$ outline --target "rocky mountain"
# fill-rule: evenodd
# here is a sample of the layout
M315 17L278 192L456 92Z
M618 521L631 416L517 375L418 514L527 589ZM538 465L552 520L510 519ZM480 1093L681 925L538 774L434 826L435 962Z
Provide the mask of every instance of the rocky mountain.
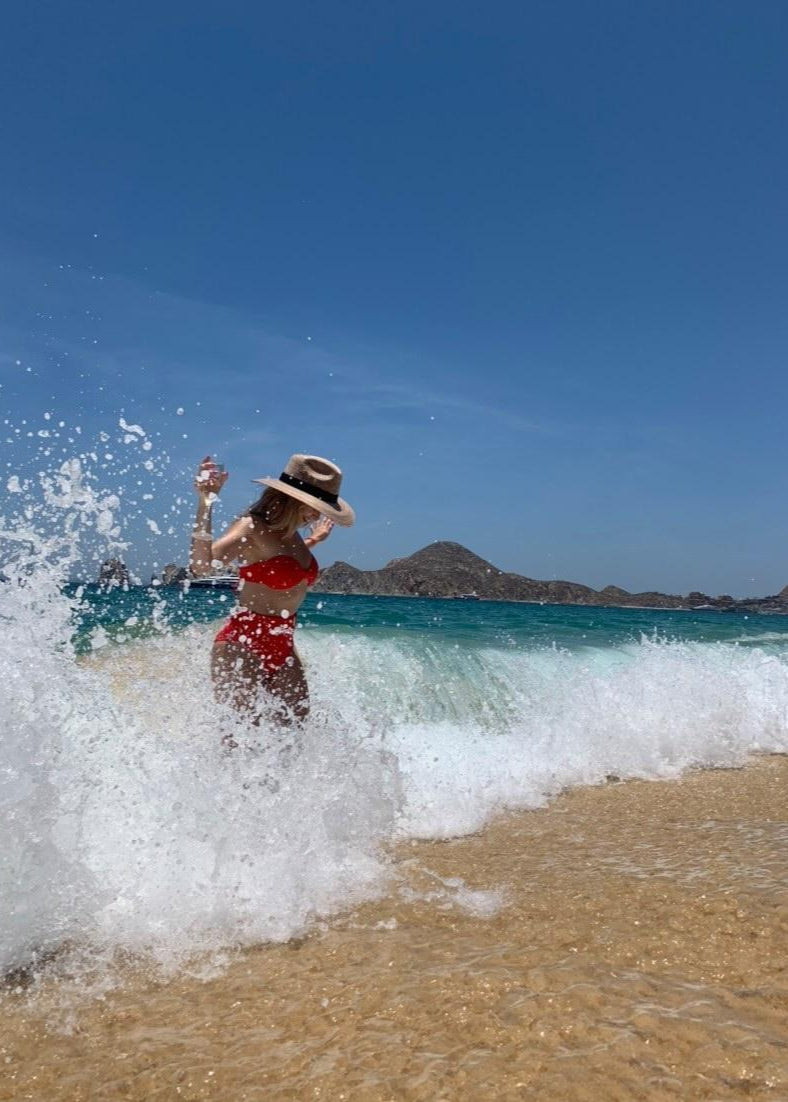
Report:
M168 563L164 568L161 574L161 584L165 586L176 585L188 579L190 575L187 567L178 565L173 563Z
M128 569L121 559L117 558L111 558L104 561L101 566L99 571L99 575L97 580L99 585L110 587L117 586L128 586L130 578Z
M565 604L670 608L705 608L733 611L788 612L788 585L778 596L740 601L726 595L716 598L697 592L680 596L651 591L634 594L612 585L598 591L579 583L564 581L544 581L502 571L466 548L454 542L440 541L429 545L406 558L393 560L379 570L363 571L343 562L336 562L322 572L314 588L317 592L349 594L440 597L476 597L484 599Z
M443 597L476 597L502 600L592 604L600 595L588 586L567 581L542 581L503 571L459 544L445 541L431 544L406 558L393 560L380 570L363 571L342 562L336 563L322 572L314 589L324 592Z

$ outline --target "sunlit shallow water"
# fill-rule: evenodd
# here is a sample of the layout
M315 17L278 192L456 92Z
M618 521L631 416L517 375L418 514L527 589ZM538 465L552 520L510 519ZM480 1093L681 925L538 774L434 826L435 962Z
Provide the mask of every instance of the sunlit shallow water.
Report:
M481 1097L567 1099L782 1099L788 1095L788 985L785 968L788 939L788 857L784 797L788 768L784 758L767 758L742 769L690 774L679 781L614 783L564 794L542 810L505 815L478 834L446 843L406 843L395 850L387 892L380 898L318 924L306 938L198 959L170 976L128 963L108 986L106 971L61 968L28 990L7 991L1 1005L6 1072L0 1099L238 1098L472 1099Z

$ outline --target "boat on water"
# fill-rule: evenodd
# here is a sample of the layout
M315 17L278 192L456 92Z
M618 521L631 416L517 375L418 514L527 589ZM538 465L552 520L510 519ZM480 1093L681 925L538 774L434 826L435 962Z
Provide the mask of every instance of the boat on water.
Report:
M186 587L191 588L228 589L236 590L239 583L239 578L235 575L217 575L211 576L185 579L181 584Z

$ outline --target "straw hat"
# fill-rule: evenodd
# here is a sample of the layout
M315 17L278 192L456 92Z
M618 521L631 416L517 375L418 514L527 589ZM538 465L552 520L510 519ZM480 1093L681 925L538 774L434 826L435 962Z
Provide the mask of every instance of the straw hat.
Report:
M278 479L269 477L252 480L258 483L271 487L309 505L341 526L351 526L355 520L354 512L347 502L338 497L342 476L341 470L329 460L316 456L296 454L291 456Z

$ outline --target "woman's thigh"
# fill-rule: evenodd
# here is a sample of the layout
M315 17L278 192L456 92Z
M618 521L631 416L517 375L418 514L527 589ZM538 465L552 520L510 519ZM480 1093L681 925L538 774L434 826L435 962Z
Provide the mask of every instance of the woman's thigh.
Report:
M278 710L277 719L283 723L302 722L309 714L309 692L301 661L294 649L289 662L268 676L267 690L284 706Z
M230 704L242 713L258 713L261 694L265 688L266 675L258 656L242 645L231 642L214 643L211 658L211 672L215 696L221 703Z
M228 642L213 644L211 670L215 694L219 702L229 704L258 724L265 714L276 722L287 725L305 719L309 711L309 695L302 665L298 656L294 651L288 663L274 672L266 672L258 655L240 644Z

